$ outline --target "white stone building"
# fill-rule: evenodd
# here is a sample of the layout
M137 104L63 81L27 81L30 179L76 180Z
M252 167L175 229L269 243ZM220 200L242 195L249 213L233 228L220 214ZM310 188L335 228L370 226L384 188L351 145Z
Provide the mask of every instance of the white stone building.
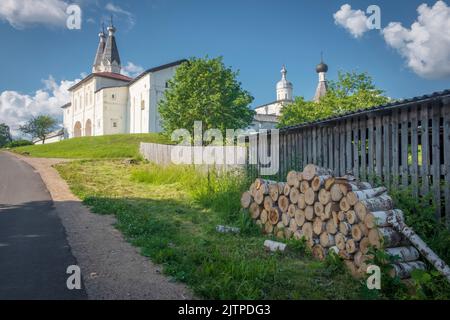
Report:
M279 117L283 108L294 101L293 90L293 84L286 79L287 70L284 65L281 70L282 77L276 86L276 100L270 103L258 106L254 109L256 113L252 123L248 129L258 131L261 129L275 129L279 121ZM326 72L328 71L328 67L323 61L315 68L319 76L319 82L314 96L313 101L318 102L320 98L326 94L327 88Z
M160 132L162 128L158 108L158 104L168 86L168 81L174 76L176 68L187 60L181 60L147 70L134 79L121 74L121 62L115 38L115 26L109 25L107 37L103 31L99 35L99 44L92 69L92 73L70 88L71 101L62 107L64 132L66 138L86 136L95 136L124 133L141 133Z

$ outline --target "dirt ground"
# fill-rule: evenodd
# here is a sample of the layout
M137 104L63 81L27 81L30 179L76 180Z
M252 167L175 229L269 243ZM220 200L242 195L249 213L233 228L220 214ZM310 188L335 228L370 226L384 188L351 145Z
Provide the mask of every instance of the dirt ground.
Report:
M52 197L55 206L65 228L71 249L82 272L84 283L89 299L175 299L180 300L193 298L192 292L182 284L175 282L161 273L161 268L139 253L138 249L129 244L118 230L113 227L116 221L113 216L98 215L91 213L76 196L72 194L67 184L59 175L54 165L69 160L55 159L32 158L14 155L31 165L40 175Z

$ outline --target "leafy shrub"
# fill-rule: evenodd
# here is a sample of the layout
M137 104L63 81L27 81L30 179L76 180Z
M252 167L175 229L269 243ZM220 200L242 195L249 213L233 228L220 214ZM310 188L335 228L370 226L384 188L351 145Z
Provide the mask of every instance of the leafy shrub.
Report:
M17 147L33 145L33 143L31 141L23 139L18 139L20 140L15 140L11 142L6 145L7 148L13 148Z

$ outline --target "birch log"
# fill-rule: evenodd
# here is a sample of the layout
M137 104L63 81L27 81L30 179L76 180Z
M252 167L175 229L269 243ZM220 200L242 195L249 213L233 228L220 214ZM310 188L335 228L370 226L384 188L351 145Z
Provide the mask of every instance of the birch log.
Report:
M427 245L414 231L414 230L407 226L401 216L398 213L394 212L389 216L389 221L397 231L404 235L419 251L439 272L446 277L450 283L450 270L449 266L434 253Z
M349 203L353 206L360 200L365 200L367 199L376 197L386 192L388 190L384 187L380 187L378 188L369 189L363 190L357 190L349 192L347 195Z
M327 175L331 175L332 171L329 169L324 168L317 166L313 164L308 164L304 169L302 174L303 180L311 181L315 176Z
M270 251L274 252L277 251L285 251L285 250L287 246L286 244L270 240L265 240L264 245L264 247Z

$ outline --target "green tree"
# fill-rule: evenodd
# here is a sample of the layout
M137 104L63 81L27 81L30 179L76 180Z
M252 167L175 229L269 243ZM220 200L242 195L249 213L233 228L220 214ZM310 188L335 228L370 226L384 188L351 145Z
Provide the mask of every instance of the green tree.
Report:
M288 126L320 119L341 114L346 112L353 111L387 103L391 100L384 95L384 91L380 89L376 88L371 77L367 73L345 72L339 72L337 81L329 81L327 93L319 102L305 101L303 97L296 98L293 103L283 108L280 118L280 127Z
M9 126L3 123L0 123L0 148L4 147L6 145L12 141L12 136L11 138L10 130Z
M21 126L19 130L23 133L29 135L33 138L39 138L45 143L46 136L56 129L57 120L47 115L41 115L36 117L32 117L25 125Z
M225 66L221 57L210 59L192 58L178 68L174 77L169 83L169 89L165 91L165 96L159 104L159 111L163 120L164 132L169 135L175 130L183 128L193 132L194 121L202 121L204 130L212 128L219 129L224 135L226 129L237 129L247 127L253 119L254 111L249 108L249 104L253 101L253 97L246 91L241 88L241 83L237 81L238 73Z

